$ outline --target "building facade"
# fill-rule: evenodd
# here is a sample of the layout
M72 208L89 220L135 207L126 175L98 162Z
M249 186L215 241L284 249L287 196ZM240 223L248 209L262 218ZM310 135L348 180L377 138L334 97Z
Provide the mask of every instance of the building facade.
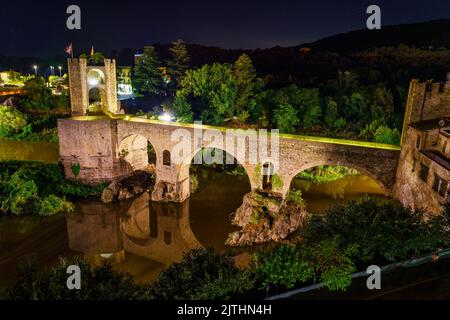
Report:
M404 206L414 209L422 209L437 214L441 213L443 204L449 201L448 193L450 177L450 142L450 83L449 78L446 83L420 82L416 80L411 81L406 109L402 139L402 146L394 190L394 197L401 201Z

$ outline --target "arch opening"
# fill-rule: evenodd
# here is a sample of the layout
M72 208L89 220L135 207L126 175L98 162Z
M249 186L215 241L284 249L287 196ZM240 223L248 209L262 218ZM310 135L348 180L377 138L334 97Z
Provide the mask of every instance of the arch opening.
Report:
M186 164L182 170L187 170L181 173L185 176L189 175L191 195L189 199L189 204L191 211L191 228L197 239L206 246L210 246L215 248L219 251L223 251L227 250L225 242L231 232L236 230L231 221L231 213L236 211L242 204L244 196L251 191L251 187L250 178L246 168L231 154L222 149L214 148L203 148L198 150L190 156L191 161ZM206 163L206 159L200 162L200 156L211 157L210 163Z
M124 167L125 165L124 171L127 173L131 173L135 171L140 170L147 171L153 174L155 173L156 160L157 160L155 149L148 139L141 135L134 134L124 138L119 144L118 153L118 157Z
M305 201L309 212L319 214L324 212L329 208L336 204L341 204L351 200L355 200L366 195L378 197L386 197L387 193L382 183L366 170L352 166L347 166L323 164L302 168L292 179L289 188L289 193L295 192L298 197L299 193Z
M94 88L90 88L88 94L89 94L88 113L88 114L92 115L94 114L101 113L105 110L106 106L106 95L105 91L101 88L97 87L92 87Z

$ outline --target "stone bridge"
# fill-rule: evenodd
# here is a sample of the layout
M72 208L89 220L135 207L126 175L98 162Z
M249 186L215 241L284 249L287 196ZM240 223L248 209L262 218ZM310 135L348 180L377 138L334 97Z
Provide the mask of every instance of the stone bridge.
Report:
M257 154L256 161L251 156L250 140L260 138L261 134L257 132L242 132L246 136L244 145L237 135L231 138L216 133L225 133L226 128L205 126L197 127L193 124L186 124L145 119L131 116L105 117L82 116L58 120L58 128L60 148L60 159L69 178L80 180L87 183L93 183L118 179L128 175L134 171L147 167L148 161L147 146L151 144L156 154L156 185L151 199L155 201L166 200L181 202L190 196L190 183L189 170L193 157L204 148L215 148L223 150L234 157L244 167L253 190L270 189L284 197L289 190L292 179L300 172L316 166L325 165L339 165L353 168L377 181L387 197L392 195L400 149L396 146L366 142L279 134L279 156L275 160L275 155L270 152L273 143L270 136L267 143L268 151L266 155ZM190 138L190 147L180 151L180 132ZM175 157L183 161L174 161Z

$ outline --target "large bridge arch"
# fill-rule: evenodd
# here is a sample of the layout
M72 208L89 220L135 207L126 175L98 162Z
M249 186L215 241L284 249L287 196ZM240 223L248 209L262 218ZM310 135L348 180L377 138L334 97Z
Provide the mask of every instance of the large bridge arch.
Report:
M212 143L205 146L196 148L186 156L181 165L179 165L178 172L177 176L179 181L187 180L190 184L190 168L194 159L197 155L205 150L210 149L220 150L225 158L227 154L234 158L235 164L242 166L245 171L252 190L258 189L259 185L257 179L255 179L255 165L247 164L242 162L238 159L239 157L234 151L228 150L222 145Z
M357 170L361 174L366 176L376 182L383 192L385 196L390 197L392 194L392 187L386 185L386 184L376 172L372 171L361 165L349 162L340 162L325 160L317 160L319 161L310 162L299 167L291 172L285 179L285 183L286 187L285 194L289 192L293 179L300 173L306 170L321 166L337 166L337 165Z
M121 165L121 169L125 175L133 172L139 170L143 170L147 168L150 163L156 165L158 158L158 152L155 148L155 146L145 135L137 134L131 134L126 136L118 143L118 147L116 151L116 156L119 160ZM156 158L154 163L149 158L149 146L151 146L155 152Z

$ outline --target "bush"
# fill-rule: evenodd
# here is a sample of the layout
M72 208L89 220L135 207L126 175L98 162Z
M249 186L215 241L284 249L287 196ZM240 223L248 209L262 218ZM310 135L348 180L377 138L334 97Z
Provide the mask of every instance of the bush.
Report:
M26 118L24 114L23 114L15 108L2 105L0 105L0 137L4 137L8 138L12 135L19 133L27 124Z
M114 271L110 264L105 263L100 266L92 267L85 261L79 258L69 259L61 259L58 265L52 268L43 270L42 272L38 273L35 266L29 262L25 263L20 269L20 278L18 282L6 290L6 294L5 298L11 300L122 300L137 299L141 292L142 287L134 283L133 277L127 273ZM69 290L66 285L68 276L67 269L69 265L78 265L81 270L81 290Z
M303 207L306 203L302 196L302 194L301 190L290 190L288 196L288 201L299 205L303 205Z
M1 193L2 197L1 202L1 211L6 212L10 212L16 215L21 215L30 212L34 211L35 206L35 202L38 198L38 188L33 180L26 180L22 178L20 172L15 172L8 181L3 182L1 186Z
M72 212L74 208L73 204L53 194L52 194L38 201L38 214L41 216L48 216L56 214L60 212L64 212L67 213Z
M160 274L159 278L146 293L145 298L150 299L158 299L167 300L171 299L180 300L225 299L230 298L239 293L243 293L252 288L254 284L251 274L245 271L241 271L235 267L230 256L216 254L213 249L206 249L202 248L193 250L185 253L181 262L170 265L169 267Z
M336 206L330 209L323 215L311 215L303 229L299 231L301 236L309 243L314 243L337 236L344 247L357 245L357 262L363 265L376 262L382 263L403 260L433 251L440 247L450 245L450 235L448 231L450 227L450 220L445 220L444 216L432 217L426 223L425 214L421 211L413 212L395 201L365 197L358 201L352 201L344 205Z
M292 288L295 284L317 279L324 282L324 286L332 291L345 290L351 283L351 275L356 269L351 257L355 254L355 246L350 246L343 249L340 242L339 238L336 237L313 244L300 243L295 245L280 245L269 251L262 250L255 254L256 273L262 281L261 282L262 287L266 287L270 285L281 285L287 288Z
M91 196L100 196L106 184L100 184L96 186L92 186L84 185L78 182L66 180L62 166L55 164L47 164L36 162L7 161L5 162L0 162L0 211L6 213L10 212L17 215L34 213L42 215L48 215L58 212L67 212L71 211L72 207L70 203L64 199L64 197L77 198L83 198Z

